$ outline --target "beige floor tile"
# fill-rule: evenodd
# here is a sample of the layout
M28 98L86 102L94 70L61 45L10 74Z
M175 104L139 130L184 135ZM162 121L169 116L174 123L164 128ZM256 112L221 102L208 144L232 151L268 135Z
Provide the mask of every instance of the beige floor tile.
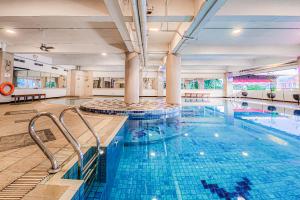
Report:
M44 185L39 185L33 190L27 194L24 198L25 199L33 199L38 198L47 200L59 199L64 193L68 188L68 186L64 186L48 185L42 184Z

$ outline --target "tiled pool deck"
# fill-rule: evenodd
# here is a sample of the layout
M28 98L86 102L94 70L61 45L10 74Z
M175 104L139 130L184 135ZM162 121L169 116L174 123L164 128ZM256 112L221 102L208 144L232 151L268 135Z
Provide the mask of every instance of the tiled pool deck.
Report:
M63 165L61 172L55 175L49 175L47 171L50 167L50 163L37 146L28 141L29 137L21 137L23 133L28 133L28 121L38 112L51 112L58 116L61 111L68 106L49 104L44 101L27 104L16 105L4 104L0 104L0 124L1 128L0 135L0 139L11 140L15 138L19 140L17 145L12 145L13 141L6 141L1 145L0 160L0 199L20 199L24 196L24 199L59 199L61 198L70 199L77 190L81 182L74 180L61 180L62 174L70 168L77 160L73 150L62 135L49 119L42 118L37 121L37 130L50 129L54 138L45 143L48 148L53 152L59 163ZM100 135L101 142L101 146L106 146L112 140L119 129L126 120L126 116L113 116L85 113L86 118ZM77 137L85 150L94 144L94 139L91 134L77 116L70 112L65 115L66 122L70 127L71 132ZM4 115L9 112L13 112L13 115ZM34 112L29 112L29 110L34 110Z

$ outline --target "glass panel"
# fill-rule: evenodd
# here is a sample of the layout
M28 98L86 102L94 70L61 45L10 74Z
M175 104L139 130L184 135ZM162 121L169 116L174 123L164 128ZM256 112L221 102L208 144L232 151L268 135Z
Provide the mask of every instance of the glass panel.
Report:
M204 80L204 89L223 89L223 80L221 79L213 79L209 80Z
M182 82L182 86L181 84L182 89L203 90L204 89L223 89L223 80L221 79L213 79L205 80L201 78L197 78L195 79L183 79Z
M29 88L33 89L40 88L66 88L66 76L61 75L57 74L52 74L44 72L35 71L31 70L25 70L16 68L15 70L14 68L14 74L13 81L17 88Z
M124 88L125 86L125 79L123 78L119 78L103 77L95 77L93 81L93 88Z

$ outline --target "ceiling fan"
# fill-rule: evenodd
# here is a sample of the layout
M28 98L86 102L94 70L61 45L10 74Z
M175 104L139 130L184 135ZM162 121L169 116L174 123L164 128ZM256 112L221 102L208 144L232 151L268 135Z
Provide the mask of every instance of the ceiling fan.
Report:
M50 46L45 45L47 44L42 43L40 47L40 48L41 51L50 52L48 51L54 49L54 47Z

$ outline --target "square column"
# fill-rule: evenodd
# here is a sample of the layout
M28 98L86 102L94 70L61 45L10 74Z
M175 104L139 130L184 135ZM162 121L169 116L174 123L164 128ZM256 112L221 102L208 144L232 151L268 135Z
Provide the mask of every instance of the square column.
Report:
M137 53L128 53L126 54L125 67L125 94L124 99L125 103L130 104L135 103L139 103L140 83L140 65L139 58Z
M168 54L167 58L166 67L166 102L169 104L181 104L181 56L172 54Z
M233 95L233 74L230 72L228 72L224 74L223 88L224 90L224 97L232 97Z

